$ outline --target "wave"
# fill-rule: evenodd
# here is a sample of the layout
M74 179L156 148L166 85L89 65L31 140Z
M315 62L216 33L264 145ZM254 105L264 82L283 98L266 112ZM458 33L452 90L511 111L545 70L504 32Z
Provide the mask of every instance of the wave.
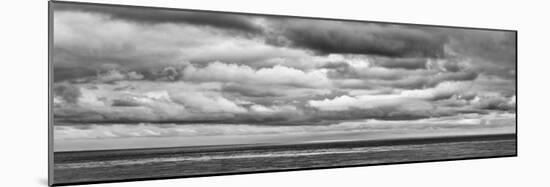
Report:
M218 155L212 155L215 153L207 153L210 155L200 154L196 156L181 156L169 157L151 158L137 159L121 160L99 161L95 161L76 163L55 164L55 169L65 169L88 168L110 167L117 166L138 165L155 163L178 162L196 162L216 160L231 159L269 158L300 157L307 156L330 155L361 153L367 153L393 151L406 150L421 150L440 145L451 146L460 144L464 144L464 142L454 142L450 143L436 143L428 144L406 145L397 145L387 146L367 147L345 148L307 149L309 150L296 150L274 151L261 152L262 150L245 151L237 153L223 152ZM492 142L492 140L485 141L475 141L478 143L483 143ZM514 140L500 140L501 142L512 141L516 141Z
M279 151L259 153L259 152L254 153L246 152L235 154L210 155L192 156L169 157L157 158L138 159L124 160L96 161L80 163L76 163L56 164L54 168L59 169L86 168L108 167L115 166L132 165L156 163L170 162L195 161L205 161L227 159L261 158L270 158L293 157L307 156L324 155L341 154L360 153L377 152L399 150L415 147L413 145L405 145L401 146L388 146L372 147L350 148L342 148L320 149L302 150L298 151L294 150L290 151Z

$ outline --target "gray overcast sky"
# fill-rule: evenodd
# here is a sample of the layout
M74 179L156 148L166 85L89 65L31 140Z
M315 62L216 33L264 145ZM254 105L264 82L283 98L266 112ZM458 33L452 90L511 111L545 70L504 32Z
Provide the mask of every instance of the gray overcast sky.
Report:
M420 121L432 124L470 124L515 123L516 38L514 32L413 26L388 24L318 20L170 10L55 3L53 20L54 32L53 66L54 70L54 118L56 125L56 139L100 137L129 137L255 134L279 132L286 133L328 130L323 128L351 131L363 128L345 123L369 120L377 122L410 121L411 126ZM164 124L164 128L144 124ZM400 129L408 129L407 125L398 125ZM344 129L336 125L348 124ZM176 125L187 124L184 128Z

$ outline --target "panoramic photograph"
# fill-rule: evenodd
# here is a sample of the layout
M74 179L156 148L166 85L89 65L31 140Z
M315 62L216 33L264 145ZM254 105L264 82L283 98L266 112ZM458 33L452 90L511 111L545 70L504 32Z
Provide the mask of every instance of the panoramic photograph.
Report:
M516 31L466 28L280 16L60 2L52 2L50 12L51 124L53 184L66 184L167 178L354 166L517 156L516 129Z

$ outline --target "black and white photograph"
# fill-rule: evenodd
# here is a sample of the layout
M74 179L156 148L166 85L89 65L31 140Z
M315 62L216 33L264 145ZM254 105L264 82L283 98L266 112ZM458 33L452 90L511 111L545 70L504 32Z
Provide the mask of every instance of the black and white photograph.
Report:
M486 29L272 15L66 2L50 2L50 134L52 158L50 178L55 185L203 176L408 163L517 156L517 30Z

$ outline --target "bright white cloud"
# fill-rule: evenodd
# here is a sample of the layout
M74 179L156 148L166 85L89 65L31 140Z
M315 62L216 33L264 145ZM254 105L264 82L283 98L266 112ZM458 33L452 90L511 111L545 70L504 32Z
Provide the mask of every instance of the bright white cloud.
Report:
M295 113L293 114L300 113L300 112L296 107L291 105L271 106L265 106L257 104L250 106L251 113L252 112L254 112L260 114L267 114L286 113Z
M170 83L172 82L158 83L154 83L147 81L122 81L117 84L99 84L97 83L83 84L78 88L81 94L76 103L72 104L57 103L56 110L59 114L71 116L88 115L99 117L109 120L124 119L155 120L178 120L209 116L214 118L218 115L224 115L214 113L242 113L247 111L247 109L224 97L220 93L212 90L220 89L214 84L191 84L182 82Z
M413 107L413 109L431 109L431 104L426 101L437 99L441 97L448 97L466 91L471 83L463 82L444 82L433 88L413 90L404 90L398 93L371 95L363 95L351 96L345 95L337 97L333 99L313 100L309 101L309 105L322 110L335 111L348 110L352 108L358 108L367 109L388 106L394 106Z
M248 66L233 64L228 64L220 62L213 62L203 68L198 68L191 65L187 67L183 70L184 80L200 81L205 82L232 82L253 84L282 85L291 85L311 87L327 87L331 85L331 83L324 72L320 71L309 71L307 72L293 68L278 65L270 68L263 68L256 70Z

